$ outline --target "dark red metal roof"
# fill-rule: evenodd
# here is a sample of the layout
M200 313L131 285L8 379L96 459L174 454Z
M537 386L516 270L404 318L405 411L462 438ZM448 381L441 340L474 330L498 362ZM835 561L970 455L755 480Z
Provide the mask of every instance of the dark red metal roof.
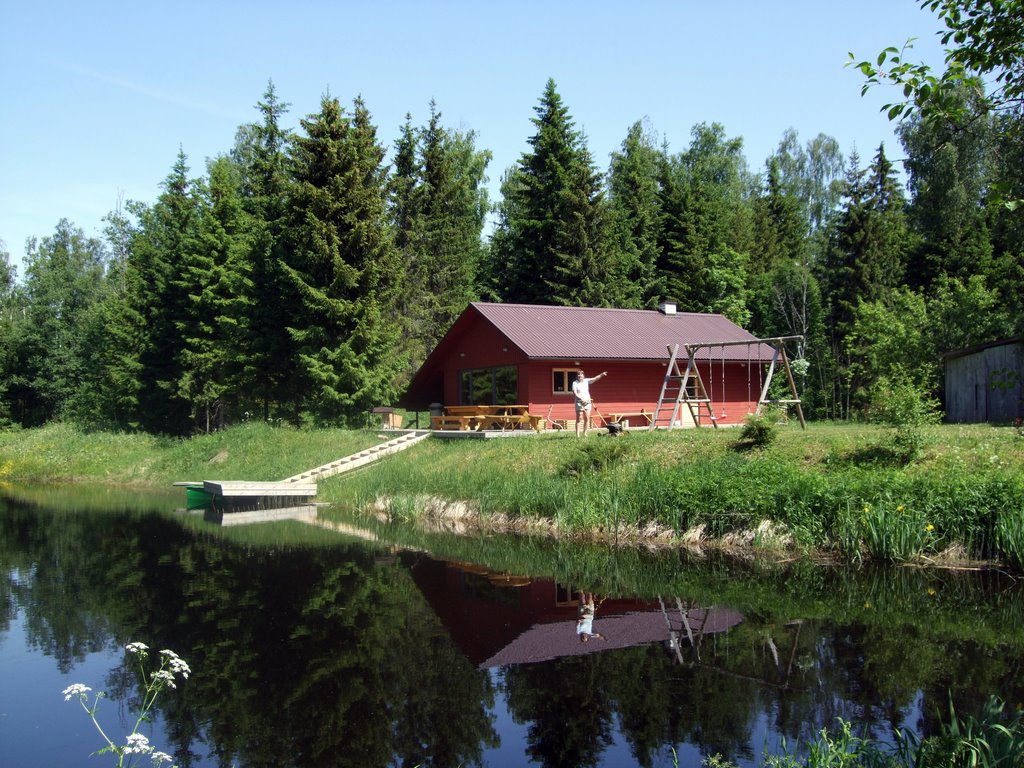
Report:
M593 630L602 635L601 639L595 638L585 643L580 641L576 631L576 619L535 624L512 639L494 654L479 664L479 669L516 664L532 663L569 656L574 656L653 643L667 643L673 631L687 649L689 642L677 612L666 614L660 611L634 611L615 615L608 615L598 612L593 621ZM695 633L702 635L722 633L741 623L744 616L734 609L713 607L708 609L690 609L687 614Z
M709 355L715 359L738 360L757 359L759 349L754 336L720 314L686 313L665 314L660 311L514 304L474 303L470 305L531 359L616 360L664 360L669 358L668 348L676 344L680 345L679 359L686 360L685 344L708 342L751 342L750 349L743 345L720 348L698 353L698 360ZM762 359L771 360L772 350L764 345L760 350Z

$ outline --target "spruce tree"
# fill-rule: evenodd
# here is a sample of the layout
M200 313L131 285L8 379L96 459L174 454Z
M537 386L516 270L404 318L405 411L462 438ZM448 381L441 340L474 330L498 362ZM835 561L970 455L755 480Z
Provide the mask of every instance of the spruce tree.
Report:
M701 312L712 311L728 298L721 293L727 284L744 284L747 257L752 245L752 217L747 200L749 183L740 139L727 139L721 124L694 126L690 147L683 153L665 158L660 175L662 220L659 261L656 274L664 286L665 298L673 300L684 310ZM727 277L721 270L734 270L737 274Z
M141 368L137 351L142 337L143 322L125 299L124 285L118 274L108 276L106 292L90 309L81 322L83 345L84 375L71 401L69 415L71 420L87 428L123 431L138 427L138 396Z
M241 189L245 209L251 218L253 230L251 250L246 264L239 265L241 276L239 299L244 312L239 319L239 353L235 361L242 400L258 409L265 421L287 406L293 395L294 355L292 340L288 330L291 309L296 301L291 280L287 277L283 266L286 256L285 228L289 225L286 216L290 182L288 171L288 151L293 136L280 125L289 105L278 99L273 83L269 82L262 99L256 106L262 118L261 122L243 126L238 135L232 157L242 170Z
M0 239L0 427L8 426L10 418L10 406L8 388L13 371L12 362L12 330L14 319L17 315L14 301L16 280L16 269L10 262L10 257L4 242Z
M912 241L907 218L907 202L893 164L886 155L884 143L879 146L869 171L873 233L871 259L865 268L867 272L864 282L874 285L879 294L883 294L903 284L906 274L907 260Z
M147 432L175 435L189 435L192 424L192 403L180 393L186 364L182 331L191 321L188 295L183 288L183 280L189 254L195 251L198 219L194 185L188 176L187 157L180 150L175 163L163 185L164 191L152 207L136 207L139 218L138 229L132 243L132 255L129 261L127 283L129 310L124 313L124 320L138 335L134 361L125 360L120 367L124 372L133 369L138 373L138 380L124 383L135 388L135 422Z
M911 225L921 238L919 245L910 256L910 269L907 276L911 286L928 290L934 281L943 275L964 280L975 274L989 275L992 270L992 244L984 203L990 176L988 169L991 134L990 118L980 114L972 121L971 131L915 117L902 125L899 132L907 157L908 188L912 197L909 213ZM968 109L973 100L966 94L960 94Z
M777 153L768 159L764 190L754 203L754 227L756 244L751 266L750 330L759 336L802 336L795 344L797 357L806 360L813 358L814 377L820 377L825 369L827 343L824 337L823 314L819 284L812 271L813 260L810 253L808 232L811 225L807 214L808 206L799 196L792 177L787 184L782 169L787 161ZM802 389L805 410L812 407L816 399L815 393ZM802 387L807 382L802 379L797 383Z
M411 376L469 302L476 298L483 251L481 236L488 207L484 186L486 166L491 154L475 149L475 134L445 129L435 103L431 101L429 123L421 129L413 129L409 115L395 146L394 171L390 181L392 218L404 277L397 299L403 326L404 347Z
M200 200L196 237L187 253L178 288L190 298L187 317L180 325L183 341L184 372L180 384L180 393L191 402L196 427L204 432L222 428L229 417L229 408L239 402L240 378L247 352L245 289L252 283L246 277L253 245L254 231L251 218L244 210L240 193L240 177L237 166L224 156L210 162L208 182L196 192Z
M554 80L549 80L532 120L537 132L529 139L530 148L504 179L496 236L492 241L490 274L503 276L497 288L505 301L565 305L614 305L625 274L611 246L610 220L600 178L587 149L557 91Z
M109 291L96 309L96 325L88 328L90 368L96 375L85 382L75 409L78 420L87 425L123 429L139 429L139 395L143 379L140 356L147 328L143 291L145 287L134 250L136 243L141 240L141 222L149 208L138 201L129 201L108 215L105 234L114 256L108 276Z
M823 268L823 276L827 289L829 312L828 323L834 335L842 336L850 330L858 297L867 299L863 291L870 291L872 287L860 284L857 265L863 261L862 255L867 252L870 189L865 179L866 171L860 165L860 154L853 150L849 157L845 180L843 205L838 217L833 237Z
M659 171L659 206L661 213L656 268L656 280L662 292L659 298L678 303L681 309L689 311L697 309L697 303L690 300L692 294L706 295L709 291L704 285L705 276L699 254L689 247L687 240L688 196L685 177L678 158L664 154L661 160Z
M422 299L420 256L418 242L422 212L422 172L419 159L418 130L413 126L411 114L407 114L394 148L394 159L389 180L389 203L397 257L401 273L406 276L397 286L394 300L395 310L402 326L400 353L407 362L406 377L411 378L425 354L419 331L427 324Z
M395 377L402 364L395 354L399 328L393 314L395 284L399 280L397 255L387 219L384 153L362 99L355 99L352 117L345 116L338 100L325 95L319 112L300 122L305 133L294 140L293 161L295 188L292 200L292 261L286 266L299 298L296 314L290 329L297 351L297 370L306 409L317 424L362 424L368 407L390 402L395 392Z
M653 138L640 121L630 127L620 152L613 153L608 177L609 197L615 223L616 238L626 272L625 281L631 292L622 305L654 308L663 292L662 286L656 279L656 269L659 253L658 245L662 214L660 205L658 175L662 159Z
M768 162L764 193L754 202L754 228L756 245L751 258L751 271L755 274L769 273L784 262L806 263L804 254L807 227L799 199L783 188L778 159L773 157Z
M865 382L871 381L862 364L862 352L848 342L860 306L876 303L883 307L902 282L910 239L905 220L905 199L884 150L881 145L869 169L861 169L857 152L851 153L846 179L845 198L824 265L823 278L827 287L828 323L834 357L838 366L835 379L846 387L840 408L843 413L856 406Z
M421 135L421 152L422 186L419 198L420 208L416 231L416 247L418 254L417 285L425 305L424 324L418 331L424 352L429 352L471 301L476 298L475 287L482 254L481 236L487 208L486 192L483 188L486 166L491 154L475 150L475 134L449 131L443 127L435 104L431 103L430 121Z

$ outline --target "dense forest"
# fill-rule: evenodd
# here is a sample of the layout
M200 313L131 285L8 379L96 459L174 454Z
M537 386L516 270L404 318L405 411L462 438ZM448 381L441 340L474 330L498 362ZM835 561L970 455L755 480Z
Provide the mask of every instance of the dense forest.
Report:
M538 98L527 151L502 175L500 200L487 199L489 155L472 131L449 128L433 102L425 126L407 117L392 148L382 145L367 104L323 96L319 111L286 128L287 106L270 82L256 105L258 120L238 128L234 144L195 175L183 150L174 160L156 202L128 201L108 215L103 238L88 237L70 221L60 220L52 234L30 241L21 278L0 246L0 424L31 426L62 418L90 427L186 435L252 419L319 425L362 425L368 407L391 403L469 300L644 308L672 300L684 311L719 312L761 336L802 334L797 368L806 410L815 418L857 418L879 384L897 379L937 396L942 352L1024 332L1024 205L1024 124L1019 96L996 103L981 81L960 77L943 84L941 110L920 100L893 107L901 148L879 145L864 157L823 134L806 141L790 130L760 168L750 168L741 139L714 122L694 125L681 152L644 120L632 124L606 170L598 167L552 79ZM1021 53L1007 65L1020 83ZM884 75L899 82L900 69L893 65Z

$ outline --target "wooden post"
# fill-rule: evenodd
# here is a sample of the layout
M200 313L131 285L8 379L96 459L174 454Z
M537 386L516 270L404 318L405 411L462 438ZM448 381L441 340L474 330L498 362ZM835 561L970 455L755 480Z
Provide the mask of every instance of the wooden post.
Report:
M787 377L791 393L793 396L800 423L802 428L806 430L806 424L799 396L796 389L795 383L784 346L780 339L779 347L781 353L783 364Z

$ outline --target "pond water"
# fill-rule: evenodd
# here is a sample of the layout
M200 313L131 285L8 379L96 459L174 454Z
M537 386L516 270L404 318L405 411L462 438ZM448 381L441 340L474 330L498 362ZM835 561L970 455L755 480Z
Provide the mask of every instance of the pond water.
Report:
M175 651L191 665L192 677L160 699L150 739L183 766L651 766L698 765L702 756L720 754L742 766L756 765L763 751L805 742L841 717L885 741L896 727L928 734L953 703L959 713L976 712L989 693L1017 706L1024 701L1024 590L1019 582L998 573L904 568L872 570L814 566L803 562L757 562L491 537L470 539L416 533L394 526L324 529L294 522L226 529L175 511L182 498L74 490L8 493L0 507L0 765L15 767L114 764L109 755L90 756L104 744L78 703L65 701L60 691L76 681L108 694L97 709L103 727L120 741L129 729L141 689L124 666L124 645L135 640ZM595 594L592 636L584 643L577 632L580 592Z

